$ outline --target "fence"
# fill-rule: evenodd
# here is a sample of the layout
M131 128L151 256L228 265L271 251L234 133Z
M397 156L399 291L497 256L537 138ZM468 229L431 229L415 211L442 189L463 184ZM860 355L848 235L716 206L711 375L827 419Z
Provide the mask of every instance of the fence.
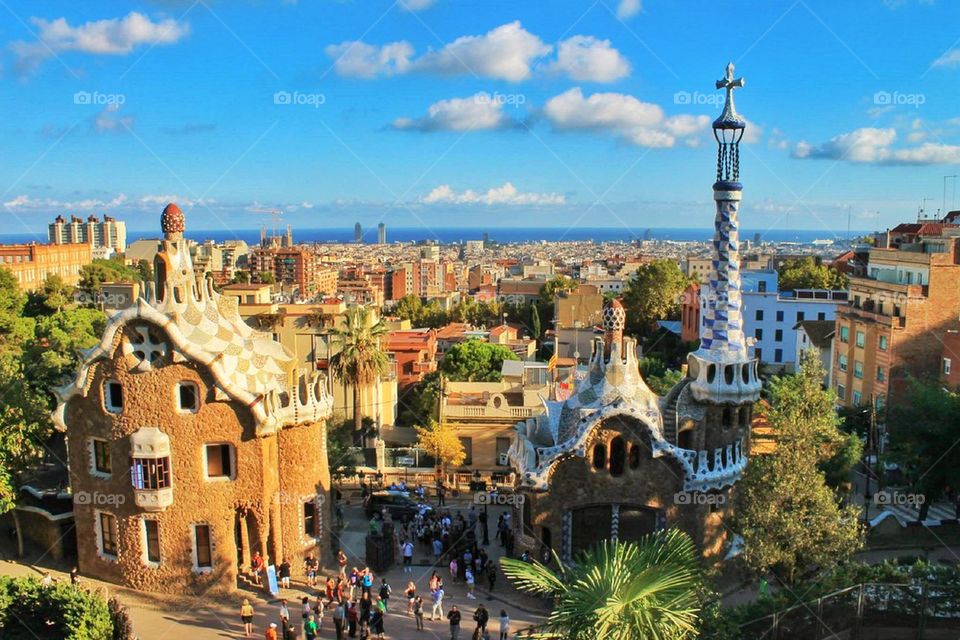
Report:
M756 620L740 625L741 637L745 640L869 640L905 639L928 640L955 639L960 628L960 586L865 583L850 587Z

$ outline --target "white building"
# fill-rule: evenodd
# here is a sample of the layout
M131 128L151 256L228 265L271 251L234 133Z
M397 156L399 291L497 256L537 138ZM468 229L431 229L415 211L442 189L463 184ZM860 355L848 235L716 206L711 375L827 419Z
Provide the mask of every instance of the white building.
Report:
M831 387L831 375L833 359L833 338L835 331L835 322L831 320L805 320L796 324L794 328L796 337L794 368L799 369L801 357L804 352L810 350L817 351L824 369L824 384L826 389Z
M90 215L86 220L72 215L69 222L60 214L54 221L48 225L48 240L52 244L91 243L96 257L111 257L115 252L122 253L126 251L126 235L125 222L117 220L110 216L105 215L101 222L96 216Z

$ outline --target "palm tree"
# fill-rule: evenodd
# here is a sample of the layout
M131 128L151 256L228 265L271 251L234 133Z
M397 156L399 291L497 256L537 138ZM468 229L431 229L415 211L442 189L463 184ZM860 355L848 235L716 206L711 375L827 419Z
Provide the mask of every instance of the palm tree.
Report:
M504 558L500 561L503 572L520 590L554 599L552 611L546 622L532 629L533 638L583 640L601 638L613 640L676 640L696 637L699 623L701 576L696 548L688 535L676 528L649 534L636 543L605 541L578 556L574 565L564 567L554 555L561 569L556 573L540 563Z
M381 338L387 333L387 329L381 318L375 324L367 306L354 306L347 309L342 326L331 329L332 345L340 350L329 359L332 373L346 384L353 387L353 416L355 433L360 433L362 426L361 391L363 386L375 383L379 377L387 373L389 361L387 354L380 347Z

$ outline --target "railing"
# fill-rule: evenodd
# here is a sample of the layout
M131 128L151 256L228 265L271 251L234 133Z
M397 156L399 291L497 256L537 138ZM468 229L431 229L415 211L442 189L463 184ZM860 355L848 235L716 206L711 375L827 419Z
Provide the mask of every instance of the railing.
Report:
M960 586L951 585L866 583L850 587L756 620L740 625L740 638L747 640L866 640L876 638L907 638L919 640L934 640L956 638L960 625Z
M531 417L543 410L524 407L515 407L503 406L499 408L482 405L458 405L446 404L444 411L445 416L450 417L472 417L495 418L514 418L518 419Z

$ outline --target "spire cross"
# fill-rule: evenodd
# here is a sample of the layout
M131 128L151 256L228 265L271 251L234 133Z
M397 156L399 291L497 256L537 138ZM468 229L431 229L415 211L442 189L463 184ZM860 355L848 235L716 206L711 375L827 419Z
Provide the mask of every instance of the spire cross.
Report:
M740 78L734 79L734 64L731 62L727 64L725 78L716 81L716 89L726 88L726 101L733 111L733 89L744 87L744 78Z

